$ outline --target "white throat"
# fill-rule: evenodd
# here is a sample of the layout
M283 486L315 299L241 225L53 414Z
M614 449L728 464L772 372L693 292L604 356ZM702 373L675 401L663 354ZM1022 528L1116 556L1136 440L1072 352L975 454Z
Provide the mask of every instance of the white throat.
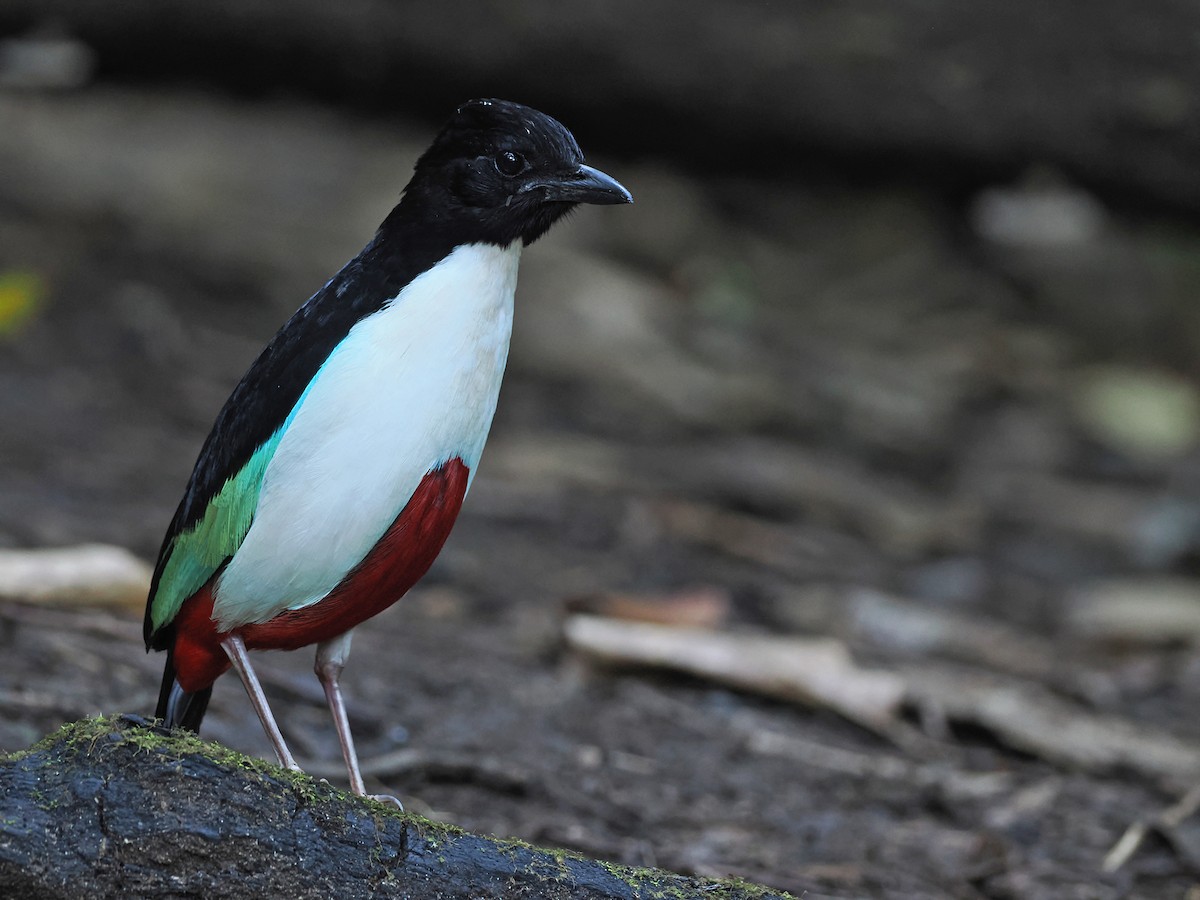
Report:
M473 479L494 414L511 336L514 297L521 242L503 248L485 244L462 245L409 284L382 309L357 323L332 353L298 403L266 471L252 526L218 582L213 614L222 629L267 620L282 611L318 602L368 553L404 507L427 472L451 458L461 457Z

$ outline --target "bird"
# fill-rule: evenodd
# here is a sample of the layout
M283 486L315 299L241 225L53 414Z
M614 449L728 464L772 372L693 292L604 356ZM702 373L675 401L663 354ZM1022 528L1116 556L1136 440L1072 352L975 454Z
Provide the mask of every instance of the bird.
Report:
M198 732L217 677L235 669L282 766L299 771L254 671L249 650L292 650L316 644L314 671L323 687L354 794L367 796L339 682L350 652L353 629L398 601L429 569L451 531L476 472L496 407L509 349L518 266L522 250L580 204L631 204L632 194L614 178L588 165L572 133L551 116L519 103L478 98L459 106L414 166L412 177L368 244L293 314L259 354L218 413L166 532L153 573L143 625L147 651L167 651L156 715L166 725Z

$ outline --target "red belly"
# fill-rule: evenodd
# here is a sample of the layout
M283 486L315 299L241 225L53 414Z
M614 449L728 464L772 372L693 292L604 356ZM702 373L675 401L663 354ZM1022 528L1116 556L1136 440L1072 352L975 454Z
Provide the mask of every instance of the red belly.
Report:
M303 609L285 611L267 622L248 625L235 629L249 649L294 649L338 636L392 605L425 574L446 541L465 496L469 471L457 457L425 475L408 504L365 558L322 600ZM230 666L219 642L228 633L218 633L212 617L214 578L184 603L175 621L174 662L179 683L186 691L194 692L209 685Z

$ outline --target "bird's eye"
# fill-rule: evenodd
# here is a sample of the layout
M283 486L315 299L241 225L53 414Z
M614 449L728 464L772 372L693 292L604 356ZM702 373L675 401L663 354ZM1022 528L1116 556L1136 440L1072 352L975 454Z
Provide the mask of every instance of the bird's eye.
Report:
M511 151L505 151L496 155L494 162L497 169L501 174L507 177L512 177L518 175L526 169L526 160L521 154Z

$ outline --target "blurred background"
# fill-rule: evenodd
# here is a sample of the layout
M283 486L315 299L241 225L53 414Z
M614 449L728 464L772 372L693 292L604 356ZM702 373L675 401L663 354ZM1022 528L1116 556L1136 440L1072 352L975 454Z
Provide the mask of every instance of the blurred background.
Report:
M466 827L687 872L739 875L810 897L1195 897L1200 850L1192 789L1200 772L1200 130L1200 12L1189 3L734 2L469 3L0 0L0 545L21 550L105 542L152 561L201 443L227 394L276 327L370 237L440 124L463 99L493 95L537 106L570 126L590 160L632 189L635 207L584 209L524 254L510 367L489 449L457 530L426 581L358 634L346 678L354 726L376 790L396 791L411 808ZM142 653L138 593L112 606L10 595L0 603L0 750L21 749L66 720L102 712L152 713L162 660ZM259 666L288 738L310 772L341 780L341 763L307 651L265 657ZM235 678L219 682L204 734L253 754L270 751ZM675 650L629 658L639 619ZM1149 824L1135 851L1109 855L1127 825ZM709 659L734 635L740 674ZM764 647L781 647L800 672L781 673ZM598 646L597 627L616 629L616 648Z

